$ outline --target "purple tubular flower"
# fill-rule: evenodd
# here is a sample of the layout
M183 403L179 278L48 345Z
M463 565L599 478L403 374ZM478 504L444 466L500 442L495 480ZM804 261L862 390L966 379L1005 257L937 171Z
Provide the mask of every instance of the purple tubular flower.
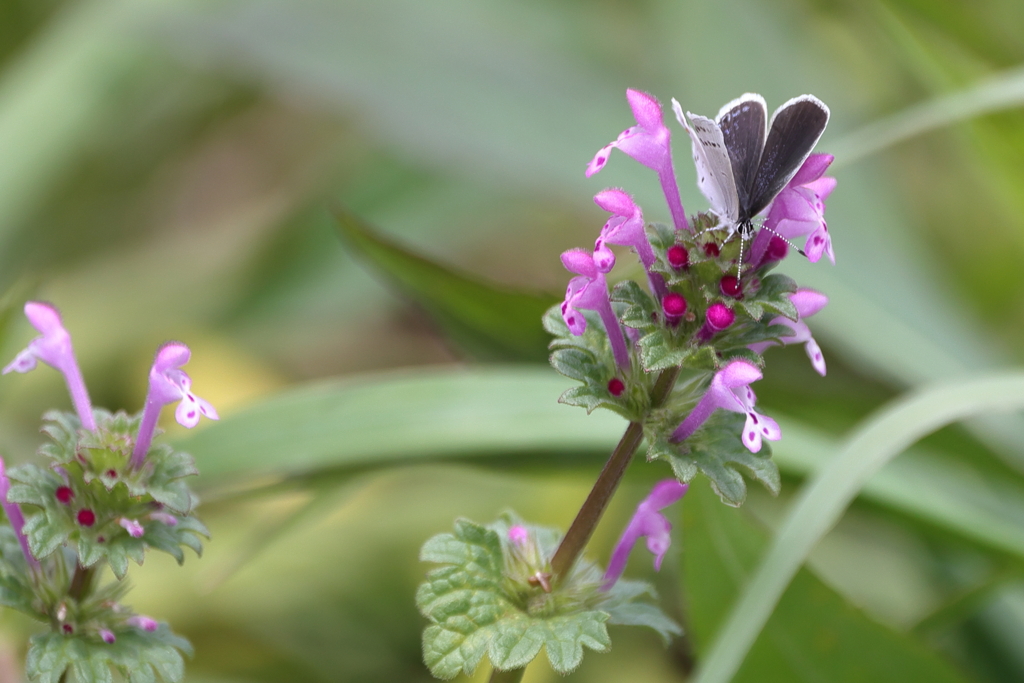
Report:
M191 378L180 368L190 359L190 349L180 342L169 342L158 350L150 373L149 388L142 420L131 459L131 467L136 468L141 466L152 440L161 409L164 405L181 400L174 416L180 425L191 429L197 425L201 415L214 420L220 418L211 404L191 392Z
M772 320L770 324L784 325L790 328L793 333L780 339L783 344L804 343L806 352L815 370L823 377L826 373L826 365L819 346L812 336L809 328L804 319L818 313L828 302L828 296L812 289L802 288L788 296L796 307L800 318L795 322L783 317L778 317ZM749 344L749 348L759 354L763 354L765 349L775 344L770 341Z
M658 482L651 492L638 506L632 518L620 537L613 551L602 585L603 590L609 590L623 574L629 556L639 537L646 537L648 550L654 555L654 569L659 570L671 542L670 534L671 524L660 511L678 500L686 493L688 486L673 479Z
M645 232L642 210L625 191L617 189L606 189L594 196L594 200L597 205L612 214L602 230L598 242L631 247L636 251L647 273L652 293L661 301L667 292L665 280L660 273L652 272L651 268L656 261L656 257Z
M646 93L630 89L627 92L627 98L638 125L627 129L614 141L599 150L587 167L586 176L589 177L601 170L607 162L613 148L617 148L644 165L657 171L676 230L691 230L682 205L672 163L670 139L672 132L663 124L662 108L657 99Z
M158 622L150 617L141 615L134 615L126 620L128 625L150 632L156 631L158 627Z
M116 637L114 633L108 629L101 629L99 633L101 638L104 642L108 644L112 644L116 642Z
M793 178L772 202L764 226L789 239L807 235L804 249L810 262L817 262L824 252L834 265L835 261L831 240L824 217L825 207L824 201L836 187L836 178L822 176L835 158L828 154L811 154ZM771 234L768 230L762 230L752 246L752 258L757 261L767 245Z
M30 301L25 304L24 311L30 323L43 335L32 340L27 347L16 356L14 360L3 369L3 375L13 371L25 373L35 368L39 359L64 374L70 395L83 427L91 431L96 431L96 424L92 412L91 404L83 378L75 357L70 336L63 326L60 315L56 308L46 303Z
M19 505L8 500L8 492L10 488L10 481L6 475L4 461L0 457L0 503L19 542L28 565L34 569L39 569L39 563L30 550L28 540L23 531L25 520L24 516Z
M564 252L561 257L564 267L579 275L571 279L568 285L565 299L561 308L564 320L572 333L577 336L582 335L586 328L586 318L580 313L581 309L595 310L599 313L606 330L616 363L624 371L631 369L627 345L622 330L611 306L605 274L614 266L614 255L605 247L592 254L582 249L575 249Z
M746 360L733 360L715 374L707 391L691 412L673 433L670 440L677 444L690 436L719 408L734 412L745 413L747 418L741 437L743 444L752 452L756 453L761 449L762 437L772 441L781 439L781 430L775 421L752 410L757 398L748 385L762 378L762 373L756 366Z

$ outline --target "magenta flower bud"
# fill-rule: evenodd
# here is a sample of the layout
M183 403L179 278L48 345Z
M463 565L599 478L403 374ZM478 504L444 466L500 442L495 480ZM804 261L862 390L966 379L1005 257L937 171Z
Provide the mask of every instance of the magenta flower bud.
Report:
M180 342L169 342L158 350L150 373L148 393L142 419L131 460L131 466L136 469L141 465L149 449L161 409L164 405L176 401L180 401L175 413L176 420L183 426L191 429L197 425L201 415L214 420L220 419L217 413L210 403L200 398L191 392L191 378L180 368L190 359L190 349Z
M131 537L138 538L142 537L144 533L144 529L138 521L122 517L118 519L118 524L128 532Z
M96 521L96 516L93 510L86 508L81 510L76 514L76 518L79 524L86 527L92 527Z
M27 347L16 356L14 360L3 369L3 375L12 371L25 373L35 368L39 360L55 368L63 374L74 406L84 428L95 432L96 425L92 412L91 404L83 378L75 357L70 336L63 326L60 315L56 308L46 303L30 301L25 304L24 310L29 322L43 335L32 340Z
M762 444L762 437L773 441L781 438L781 430L773 419L758 413L753 408L757 398L749 385L762 378L762 373L757 367L745 360L733 360L715 374L707 391L691 412L675 430L670 439L674 443L682 442L691 435L718 409L723 409L733 412L745 413L747 418L741 438L744 445L752 452L758 452Z
M0 457L0 504L18 540L28 565L34 570L38 570L40 566L38 561L31 552L28 540L23 531L25 520L23 513L19 505L8 500L8 493L11 485L6 473L4 461Z
M735 314L731 308L721 303L714 303L708 309L706 315L705 323L697 334L697 340L701 343L705 343L713 337L717 333L731 326L735 320Z
M681 295L675 292L671 292L662 299L662 307L666 322L671 326L676 326L685 314L687 309L687 303L685 298Z
M661 106L654 96L634 90L627 90L627 99L633 112L637 125L627 129L614 141L599 150L588 166L585 176L589 177L601 170L607 162L613 148L617 148L647 167L657 171L676 230L690 230L680 198L672 163L670 138L672 132L664 125Z
M608 381L608 390L611 395L618 398L625 390L625 383L620 379L616 377Z
M524 526L518 525L512 525L508 531L508 536L513 545L521 547L527 543L529 539L529 532Z
M114 633L108 629L101 629L99 633L102 640L108 644L112 644L116 642L116 637Z
M648 550L654 555L654 569L659 570L671 542L670 531L672 526L660 511L680 499L688 489L687 485L672 479L657 483L650 494L639 504L632 518L614 548L602 585L603 590L609 590L624 572L629 555L639 538L646 537Z
M669 265L676 270L680 270L689 266L689 254L685 247L681 245L674 245L668 249L666 254Z
M720 291L725 295L737 299L741 299L743 296L742 286L739 279L735 276L730 275L726 275L721 278L720 285Z
M158 622L150 617L141 615L134 615L126 620L128 625L134 627L150 632L156 631L158 627Z

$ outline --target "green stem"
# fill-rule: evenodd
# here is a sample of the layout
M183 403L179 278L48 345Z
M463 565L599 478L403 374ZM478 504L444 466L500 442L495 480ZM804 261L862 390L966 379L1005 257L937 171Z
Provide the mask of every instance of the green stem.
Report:
M610 456L587 498L551 560L552 574L555 579L563 575L572 567L589 540L616 490L643 437L643 425L639 422L630 422L619 443ZM680 371L678 367L665 369L659 376L651 393L651 410L660 407L671 392Z
M520 683L525 672L525 667L506 671L500 671L496 669L492 669L491 675L489 679L490 683Z

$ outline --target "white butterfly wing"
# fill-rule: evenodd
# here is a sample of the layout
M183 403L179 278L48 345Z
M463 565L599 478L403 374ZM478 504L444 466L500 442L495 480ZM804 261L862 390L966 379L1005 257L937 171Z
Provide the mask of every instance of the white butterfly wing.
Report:
M698 174L698 187L709 202L712 211L728 229L734 230L739 217L739 202L731 162L720 127L712 120L705 117L688 113L691 124L684 118L679 103L673 99L673 108L677 118L687 131L692 141L693 156Z

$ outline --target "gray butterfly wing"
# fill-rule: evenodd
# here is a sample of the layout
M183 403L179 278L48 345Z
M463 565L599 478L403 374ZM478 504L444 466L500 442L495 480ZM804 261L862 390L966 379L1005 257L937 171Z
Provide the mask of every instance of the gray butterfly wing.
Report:
M673 105L677 118L687 131L691 139L694 159L698 175L698 187L708 200L712 211L727 227L734 228L738 220L739 210L738 197L732 171L732 165L724 141L721 130L715 122L708 118L688 113L690 123L683 117L681 107L674 99Z
M751 191L764 148L767 129L767 116L765 100L759 94L747 93L723 106L716 118L716 122L721 130L731 162L734 180L738 196L740 220L752 217L746 210L750 207Z
M830 113L826 105L813 95L803 95L788 101L778 108L773 115L761 159L753 183L748 206L751 217L758 214L768 205L793 177L810 154L826 127Z

